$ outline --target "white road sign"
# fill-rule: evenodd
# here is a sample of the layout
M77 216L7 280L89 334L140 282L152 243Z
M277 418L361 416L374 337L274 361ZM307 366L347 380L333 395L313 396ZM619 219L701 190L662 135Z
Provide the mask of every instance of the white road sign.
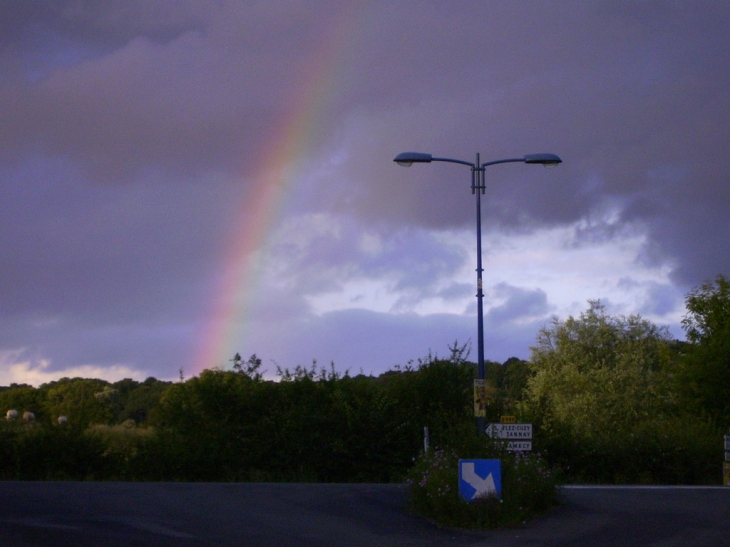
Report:
M528 440L532 439L532 424L528 423L502 424L504 423L492 423L487 426L486 430L486 434L493 438L503 439Z
M509 441L507 447L507 451L532 451L532 441Z

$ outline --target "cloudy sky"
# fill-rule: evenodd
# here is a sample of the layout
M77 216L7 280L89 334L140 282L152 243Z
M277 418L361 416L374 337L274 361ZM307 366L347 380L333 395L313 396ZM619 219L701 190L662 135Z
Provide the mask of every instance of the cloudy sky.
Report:
M601 299L613 314L640 314L682 336L683 295L702 282L730 272L730 164L730 4L717 1L404 1L2 0L0 4L0 383L41 383L64 376L173 379L227 364L235 352L260 355L267 371L317 362L353 372L378 373L431 352L446 355L448 343L476 341L475 208L468 167L442 162L402 169L391 160L403 150L471 161L480 153L482 162L540 152L557 153L565 163L554 169L516 163L488 167L483 201L486 358L528 357L537 330L551 318L580 314L589 299Z

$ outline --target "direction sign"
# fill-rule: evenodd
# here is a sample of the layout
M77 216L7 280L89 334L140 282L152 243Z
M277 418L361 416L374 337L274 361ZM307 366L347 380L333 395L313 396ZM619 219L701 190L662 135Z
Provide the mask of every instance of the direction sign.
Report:
M459 493L466 502L493 495L501 496L501 464L500 460L475 459L469 460L460 460L458 464L459 468Z
M516 417L511 415L504 415L506 416L501 416L500 421L502 423L506 423L511 424L516 423Z
M507 448L508 451L532 451L532 441L508 441Z
M513 424L491 423L486 428L486 434L493 438L503 439L526 440L532 439L532 423L517 423Z

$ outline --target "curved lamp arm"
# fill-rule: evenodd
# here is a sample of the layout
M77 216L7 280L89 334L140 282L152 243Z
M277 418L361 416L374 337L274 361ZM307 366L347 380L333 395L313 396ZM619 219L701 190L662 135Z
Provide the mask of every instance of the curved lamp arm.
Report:
M414 152L404 152L394 158L395 162L404 167L409 167L414 163L430 163L435 161L455 163L470 166L473 170L477 165L470 162L448 158L440 158L434 157L430 154ZM545 166L555 166L562 162L559 156L549 153L540 153L536 154L529 154L520 158L502 159L483 163L478 167L482 169L488 166L502 163L521 162L528 164L537 164Z

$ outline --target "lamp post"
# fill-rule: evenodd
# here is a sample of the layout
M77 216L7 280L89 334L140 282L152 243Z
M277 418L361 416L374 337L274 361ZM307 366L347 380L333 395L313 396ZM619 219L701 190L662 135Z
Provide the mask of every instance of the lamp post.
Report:
M482 264L481 233L481 201L480 197L485 191L485 168L492 165L504 163L519 162L530 164L542 165L546 167L555 166L563 161L556 155L547 153L525 155L521 158L505 159L482 163L480 161L480 155L476 153L476 161L473 163L461 160L446 158L437 158L429 154L413 152L406 152L398 155L394 160L397 164L408 168L414 163L448 162L469 166L471 170L471 186L472 194L476 194L477 260L477 281L478 349L478 379L485 380L483 315ZM484 435L484 419L480 415L478 426L480 435Z

